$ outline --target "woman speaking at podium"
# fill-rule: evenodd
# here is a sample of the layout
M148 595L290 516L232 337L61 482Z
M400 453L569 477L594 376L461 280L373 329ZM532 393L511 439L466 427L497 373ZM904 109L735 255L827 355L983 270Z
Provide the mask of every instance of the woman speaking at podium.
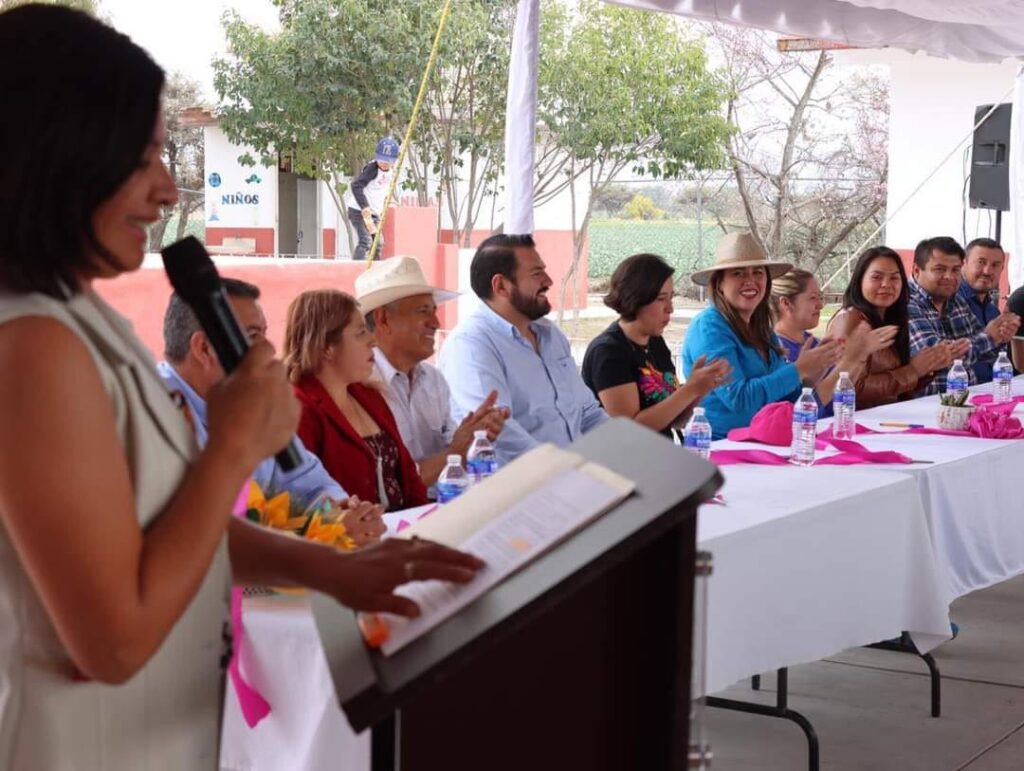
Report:
M231 520L231 507L257 462L284 446L297 427L298 409L282 367L266 342L253 347L241 365L209 398L209 443L198 452L187 422L163 388L150 357L125 321L93 293L92 281L134 271L142 264L149 226L176 197L174 184L162 162L161 70L139 47L89 16L56 6L27 6L0 14L0 101L5 113L0 129L0 431L0 769L216 769L217 762L223 624L229 581L310 585L355 608L414 614L415 606L391 592L410 578L468 580L479 565L475 559L433 544L388 542L349 555Z

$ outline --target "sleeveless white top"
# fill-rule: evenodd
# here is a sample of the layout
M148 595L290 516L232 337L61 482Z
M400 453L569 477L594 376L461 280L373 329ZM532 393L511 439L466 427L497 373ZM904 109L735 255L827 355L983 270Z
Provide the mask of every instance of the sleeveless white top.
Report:
M219 662L223 650L222 629L228 614L229 566L225 540L221 543L200 590L152 659L127 683L116 686L74 680L73 667L4 529L0 526L0 768L48 771L174 771L217 768L222 678ZM171 499L197 450L187 423L156 374L154 361L136 337L130 324L90 291L63 302L41 295L0 295L0 323L27 316L51 316L70 328L82 339L92 355L115 410L117 426L129 464L139 520L144 527L152 523ZM73 538L75 524L69 522L68 535ZM17 442L16 437L2 437L3 442Z

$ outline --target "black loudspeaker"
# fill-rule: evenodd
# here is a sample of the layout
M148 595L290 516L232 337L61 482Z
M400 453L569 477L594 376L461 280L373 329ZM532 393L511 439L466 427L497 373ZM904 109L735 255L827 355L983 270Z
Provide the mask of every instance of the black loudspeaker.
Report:
M1009 180L1009 156L1011 113L1011 103L999 104L986 121L974 131L969 194L970 207L1006 211L1010 211ZM975 108L975 126L992 109L993 105L982 105Z

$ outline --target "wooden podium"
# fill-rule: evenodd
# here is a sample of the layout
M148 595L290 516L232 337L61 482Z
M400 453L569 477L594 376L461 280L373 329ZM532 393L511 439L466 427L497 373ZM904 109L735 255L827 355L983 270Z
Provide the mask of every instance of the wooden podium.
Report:
M356 731L373 727L373 771L653 771L686 768L689 724L696 510L722 483L716 468L630 420L611 420L573 445L572 450L637 482L637 493L518 572L440 626L389 658L364 647L353 615L322 594L313 597L313 609L342 709Z

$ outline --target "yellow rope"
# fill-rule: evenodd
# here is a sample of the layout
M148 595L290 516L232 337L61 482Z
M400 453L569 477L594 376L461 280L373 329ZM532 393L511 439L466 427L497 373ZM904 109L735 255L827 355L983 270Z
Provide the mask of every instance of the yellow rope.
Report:
M438 55L443 32L452 6L452 0L447 0L442 10L431 52L421 82L419 90L409 123L402 142L399 156L394 166L394 171L383 204L377 230L372 241L367 262L367 269L371 266L376 256L387 213L409 145L417 120Z

